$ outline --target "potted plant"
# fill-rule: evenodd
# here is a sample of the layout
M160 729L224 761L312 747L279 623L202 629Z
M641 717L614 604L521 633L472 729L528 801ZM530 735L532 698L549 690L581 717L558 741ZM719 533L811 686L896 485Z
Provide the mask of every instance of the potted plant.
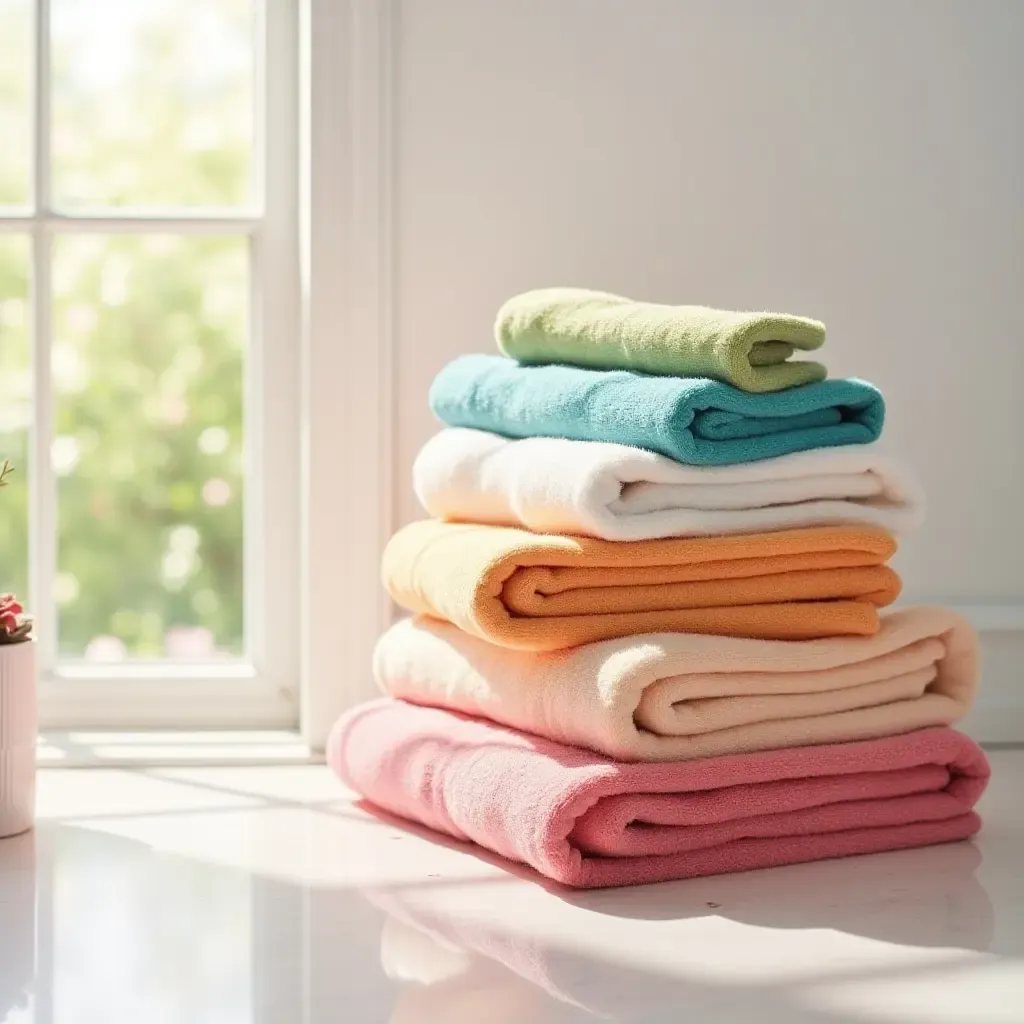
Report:
M35 666L35 644L31 634L33 624L13 594L0 594L0 838L21 833L31 828L34 822L37 720ZM11 468L5 460L0 468L0 487L4 486Z

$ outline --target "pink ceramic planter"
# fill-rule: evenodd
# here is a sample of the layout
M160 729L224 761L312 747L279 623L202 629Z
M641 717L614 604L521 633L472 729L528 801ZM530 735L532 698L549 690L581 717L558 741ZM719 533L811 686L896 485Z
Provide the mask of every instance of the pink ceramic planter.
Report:
M33 827L35 816L35 795L37 716L36 672L35 667L36 644L32 640L13 644L0 644L0 838L25 832Z

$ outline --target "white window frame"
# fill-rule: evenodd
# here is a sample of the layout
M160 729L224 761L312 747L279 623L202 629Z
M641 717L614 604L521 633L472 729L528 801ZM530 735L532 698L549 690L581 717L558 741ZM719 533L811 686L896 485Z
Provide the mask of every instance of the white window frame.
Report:
M302 425L301 734L313 750L322 749L330 728L341 712L376 693L370 673L376 636L393 620L393 607L380 585L379 556L395 527L394 388L394 176L395 19L392 0L302 0L301 144L300 183L303 324Z
M393 620L393 608L379 583L379 555L395 526L393 424L393 174L394 0L264 0L257 105L265 113L255 152L263 168L262 208L170 218L137 212L80 221L86 229L216 231L232 228L252 239L253 263L275 287L254 294L248 364L247 448L250 468L274 466L273 483L261 472L247 478L246 597L255 646L251 665L192 667L186 674L173 665L125 665L114 671L56 664L52 642L42 629L41 726L46 729L295 729L309 750L322 750L331 726L343 710L375 693L369 670L375 637ZM0 211L0 231L29 234L34 245L34 340L49 336L49 239L76 226L51 207L41 169L49 142L49 0L36 0L40 58L36 71L36 183L41 185L32 211ZM32 528L51 531L48 545L36 540L29 555L32 581L53 579L55 484L48 458L52 424L47 347L35 344L36 422L32 440ZM41 610L40 625L54 621L52 605Z
M226 210L144 210L62 211L53 204L50 193L50 0L35 0L34 148L32 205L29 209L0 210L0 232L28 236L32 244L32 329L34 422L30 434L30 497L29 601L35 615L40 674L40 725L44 728L294 728L299 722L299 420L301 316L299 286L299 0L266 0L257 6L255 79L254 196L250 207ZM107 665L58 661L56 647L56 607L53 595L56 549L56 480L50 460L53 425L52 381L50 372L51 314L50 262L53 237L77 231L237 235L250 241L251 304L246 355L244 586L247 657L242 661L187 666L172 661Z

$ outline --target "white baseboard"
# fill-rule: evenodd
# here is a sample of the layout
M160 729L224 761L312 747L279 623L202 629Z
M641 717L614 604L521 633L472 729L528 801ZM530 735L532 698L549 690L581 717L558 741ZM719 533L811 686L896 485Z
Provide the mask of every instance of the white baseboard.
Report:
M1005 707L994 704L982 703L974 708L968 716L955 727L982 744L1024 744L1024 706Z

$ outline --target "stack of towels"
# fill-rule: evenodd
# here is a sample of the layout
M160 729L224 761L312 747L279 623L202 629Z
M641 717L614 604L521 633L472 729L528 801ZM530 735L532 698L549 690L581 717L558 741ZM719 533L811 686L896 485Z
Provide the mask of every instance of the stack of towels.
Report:
M898 534L920 525L924 498L910 473L878 448L885 406L878 389L857 379L828 379L823 364L790 357L824 343L824 325L802 317L649 304L580 289L544 289L514 297L499 311L496 330L501 355L463 356L442 369L431 389L431 407L446 427L419 452L414 471L417 496L433 518L401 528L383 554L383 580L394 601L415 614L381 636L375 656L375 679L387 696L343 715L328 743L328 760L346 783L383 809L522 863L566 885L588 887L650 882L966 839L981 826L974 807L988 780L988 763L974 742L949 728L967 712L977 687L977 637L952 611L928 606L881 612L899 595L901 579L889 565Z

